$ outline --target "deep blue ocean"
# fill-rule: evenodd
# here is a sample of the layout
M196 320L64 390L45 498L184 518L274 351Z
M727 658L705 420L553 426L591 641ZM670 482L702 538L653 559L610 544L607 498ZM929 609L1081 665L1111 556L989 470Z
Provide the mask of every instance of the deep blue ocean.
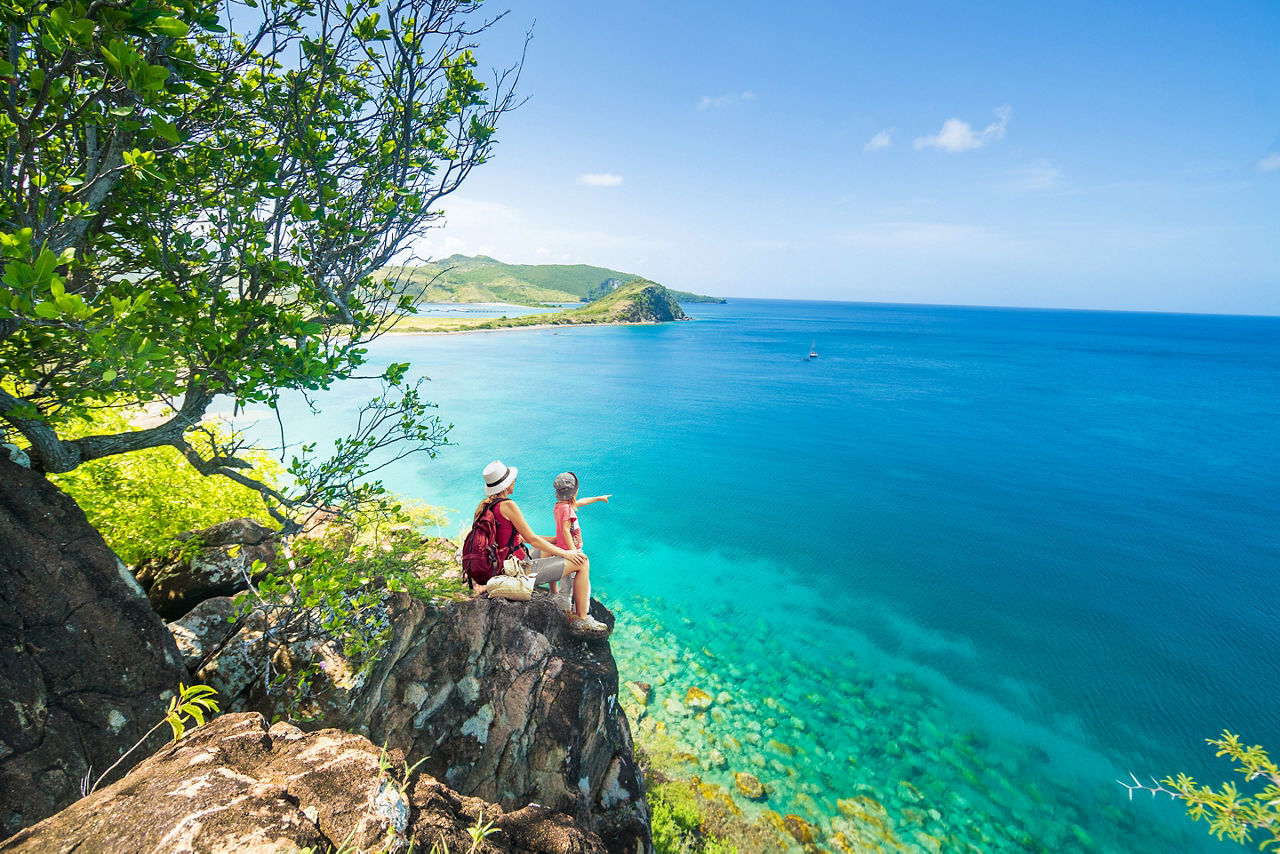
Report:
M771 790L764 808L806 816L828 837L875 813L885 834L908 850L1034 851L1142 852L1235 850L1184 818L1178 805L1142 794L1131 803L1117 780L1186 771L1209 783L1238 777L1204 740L1228 729L1280 753L1280 318L1025 310L733 299L730 304L685 306L695 323L383 338L370 347L372 363L413 362L454 442L434 459L411 458L383 474L390 489L452 510L457 534L482 495L480 470L495 457L520 469L515 497L536 526L551 531L554 474L573 469L585 495L612 493L612 502L579 511L597 595L619 615L613 643L623 679L651 683L654 697L632 728L668 738L699 760L688 771L731 789L734 771L751 771ZM282 408L293 440L325 440L348 424L358 403L377 389L352 383L320 398L321 417L289 402ZM716 697L712 710L698 715L683 703L691 686Z

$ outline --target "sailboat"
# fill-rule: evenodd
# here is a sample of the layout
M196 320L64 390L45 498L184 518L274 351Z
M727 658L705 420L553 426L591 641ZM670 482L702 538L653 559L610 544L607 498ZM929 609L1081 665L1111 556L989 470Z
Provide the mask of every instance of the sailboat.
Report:
M812 360L818 358L818 354L816 350L816 338L811 343L810 352L809 350L808 358Z

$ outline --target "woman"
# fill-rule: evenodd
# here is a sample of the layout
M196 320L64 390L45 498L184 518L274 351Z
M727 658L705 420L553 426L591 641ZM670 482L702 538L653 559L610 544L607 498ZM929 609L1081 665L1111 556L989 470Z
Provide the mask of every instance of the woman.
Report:
M517 505L510 497L513 493L518 470L493 460L484 470L485 498L477 507L473 521L477 521L493 504L497 531L496 541L500 543L511 542L513 529L518 536L517 545L521 540L537 548L542 555L552 555L535 559L530 562L530 568L535 574L535 585L550 583L573 575L573 597L576 613L572 613L571 623L577 628L598 632L607 630L607 626L587 614L590 601L589 559L581 550L561 548L533 532Z

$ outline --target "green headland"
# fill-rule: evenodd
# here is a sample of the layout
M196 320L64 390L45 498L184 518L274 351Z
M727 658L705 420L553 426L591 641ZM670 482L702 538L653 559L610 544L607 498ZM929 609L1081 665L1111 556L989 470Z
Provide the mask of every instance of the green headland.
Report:
M616 289L623 284L643 277L636 274L588 265L529 265L507 264L486 256L453 256L423 264L386 267L376 275L380 279L397 278L407 287L407 293L421 303L481 303L502 302L520 305L539 305L582 302ZM721 298L674 290L670 290L678 301L688 303L724 303Z

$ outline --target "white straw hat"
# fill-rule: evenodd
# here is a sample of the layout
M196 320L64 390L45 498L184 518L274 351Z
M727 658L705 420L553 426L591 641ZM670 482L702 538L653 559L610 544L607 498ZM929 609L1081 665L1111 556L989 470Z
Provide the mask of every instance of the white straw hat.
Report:
M486 496L492 496L503 491L513 483L519 470L515 467L508 467L500 461L496 460L486 466L484 470L485 492Z

